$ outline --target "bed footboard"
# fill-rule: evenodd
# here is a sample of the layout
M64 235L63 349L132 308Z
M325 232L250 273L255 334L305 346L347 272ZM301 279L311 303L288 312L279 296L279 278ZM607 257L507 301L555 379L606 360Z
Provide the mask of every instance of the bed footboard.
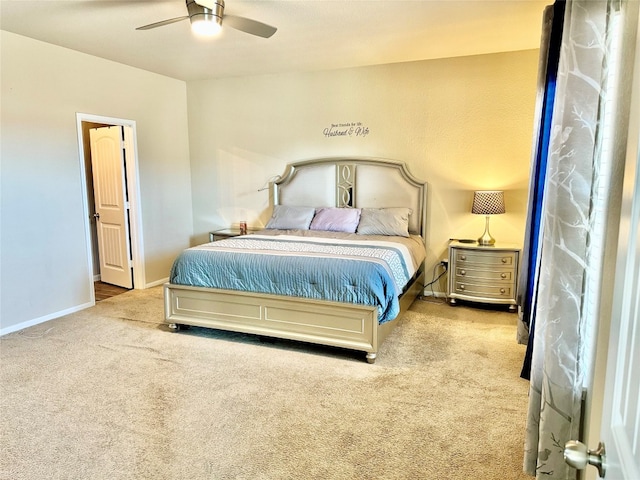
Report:
M164 284L165 308L165 323L179 325L184 324L294 340L333 346L368 352L367 358L373 360L378 349L378 328L377 309L374 307L278 296L226 290L215 290L207 288Z
M374 363L380 346L418 295L422 294L424 272L420 273L400 299L401 312L394 320L378 325L377 307L264 294L178 285L166 283L164 289L165 323L175 328L180 325L190 325L259 335L338 347L366 352L366 358L369 363Z

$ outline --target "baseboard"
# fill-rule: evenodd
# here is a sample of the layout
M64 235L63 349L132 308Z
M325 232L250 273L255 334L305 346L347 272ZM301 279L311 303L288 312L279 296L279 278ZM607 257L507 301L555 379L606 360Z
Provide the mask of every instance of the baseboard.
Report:
M150 288L158 286L168 282L169 280L169 278L167 276L166 278L146 284L144 288Z
M89 302L65 310L49 314L45 316L30 320L14 325L9 326L4 328L0 328L0 336L1 336L43 323L63 316L83 310L90 307L94 306L94 303Z
M424 293L423 294L424 297L446 298L447 296L445 292L436 291L432 292L431 290L425 289Z

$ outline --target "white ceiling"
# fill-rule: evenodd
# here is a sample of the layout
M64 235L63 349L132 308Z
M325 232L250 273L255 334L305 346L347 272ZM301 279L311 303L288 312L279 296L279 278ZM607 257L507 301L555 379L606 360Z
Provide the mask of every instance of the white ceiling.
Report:
M4 30L100 57L186 81L213 78L288 72L312 71L539 48L542 11L552 0L279 0L226 0L225 13L249 18L278 27L278 31L269 39L259 38L227 27L215 38L204 40L193 35L188 20L146 31L135 31L136 27L166 19L186 15L185 0L38 0L0 0L0 28Z

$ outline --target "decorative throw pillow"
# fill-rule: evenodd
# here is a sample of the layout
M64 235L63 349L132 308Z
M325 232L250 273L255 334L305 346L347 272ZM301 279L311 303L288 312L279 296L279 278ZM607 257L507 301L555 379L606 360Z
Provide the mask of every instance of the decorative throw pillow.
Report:
M391 208L363 208L361 215L360 222L357 229L357 234L376 235L401 236L409 237L408 224L412 210L408 208L396 207Z
M280 229L284 230L291 229L295 229L308 230L315 213L315 208L311 207L304 207L280 205L275 205L273 211L272 215L265 228L268 229Z
M360 209L350 208L324 207L326 208L318 208L310 226L310 230L319 230L339 232L354 233L358 225L361 213Z

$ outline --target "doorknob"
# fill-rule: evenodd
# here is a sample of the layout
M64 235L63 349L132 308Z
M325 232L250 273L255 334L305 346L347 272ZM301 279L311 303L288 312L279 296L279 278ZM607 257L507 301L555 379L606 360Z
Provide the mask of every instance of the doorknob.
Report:
M606 458L605 453L605 447L604 443L600 442L596 451L588 450L586 445L578 441L571 440L565 444L564 455L565 462L576 469L581 470L585 468L589 464L594 466L598 469L599 477L604 478L606 473L605 462Z
M100 218L100 214L98 213L94 213L93 215L96 220L99 220Z

